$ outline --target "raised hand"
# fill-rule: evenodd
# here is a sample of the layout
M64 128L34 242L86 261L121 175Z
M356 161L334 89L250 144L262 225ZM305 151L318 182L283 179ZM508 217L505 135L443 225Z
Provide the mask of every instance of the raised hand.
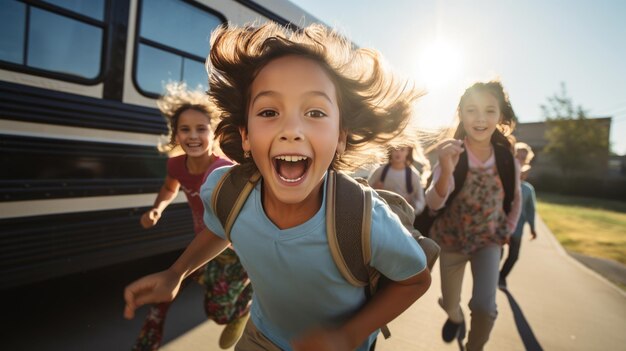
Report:
M143 228L147 229L153 227L157 223L160 218L161 214L159 210L155 208L154 208L149 211L145 212L142 216L140 220L140 222Z
M173 300L177 294L182 280L179 275L169 270L165 270L160 272L143 277L127 286L124 292L124 298L126 303L123 316L127 319L133 319L135 310L143 305L150 303L168 302Z
M464 152L464 148L462 146L462 141L454 139L446 139L439 144L438 149L438 154L439 162L442 174L452 174L458 162L461 153Z

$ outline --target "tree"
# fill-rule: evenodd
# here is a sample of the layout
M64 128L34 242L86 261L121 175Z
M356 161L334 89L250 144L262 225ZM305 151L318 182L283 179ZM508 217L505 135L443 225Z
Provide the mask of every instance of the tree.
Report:
M549 103L540 105L548 127L545 136L548 142L544 150L554 161L566 177L574 170L593 166L594 160L605 160L608 156L609 147L608 142L608 129L588 118L587 113L579 104L576 108L567 93L565 84L561 82L561 91L546 99Z

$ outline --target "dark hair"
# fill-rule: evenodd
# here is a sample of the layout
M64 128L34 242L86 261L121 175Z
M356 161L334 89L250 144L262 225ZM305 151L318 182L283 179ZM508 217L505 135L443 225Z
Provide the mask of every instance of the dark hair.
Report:
M387 158L388 156L388 163L392 163L392 152L401 148L406 148L408 149L407 158L404 162L408 165L412 165L415 161L413 157L414 148L413 146L405 145L399 145L399 146L391 148L389 148Z
M260 70L272 60L289 55L297 55L317 62L329 75L335 84L337 90L341 129L347 132L346 150L341 156L334 159L330 167L336 169L354 169L364 164L378 162L385 158L387 146L403 139L403 132L412 114L412 105L421 93L405 84L397 84L392 75L383 68L383 61L378 52L368 49L355 49L349 41L333 30L318 24L314 24L295 32L271 22L257 27L250 25L239 28L221 26L213 32L211 40L211 52L207 64L209 71L210 89L209 94L222 112L221 120L216 130L216 136L224 153L231 159L240 163L254 165L252 158L244 158L240 128L247 128L247 111L251 84Z
M178 145L176 141L176 133L180 115L187 110L194 110L202 113L206 115L209 121L211 128L214 129L217 120L219 116L219 112L206 94L200 90L188 90L185 83L168 83L165 92L157 101L157 105L166 120L168 128L168 136L167 134L168 143L160 147L161 151L166 152L170 151Z
M491 138L491 143L495 145L500 145L505 147L510 150L513 150L511 142L508 138L514 130L517 119L511 105L508 95L505 91L500 81L494 81L485 82L478 82L466 89L460 100L457 108L457 112L460 118L462 108L467 98L472 94L478 92L487 92L497 99L502 114L502 118L493 134ZM454 139L463 139L465 136L465 131L462 123L460 120L454 135Z

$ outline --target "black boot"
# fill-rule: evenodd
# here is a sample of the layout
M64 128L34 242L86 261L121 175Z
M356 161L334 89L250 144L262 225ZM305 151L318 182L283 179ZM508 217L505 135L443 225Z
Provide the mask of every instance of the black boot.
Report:
M442 339L447 343L449 343L456 339L460 338L464 338L465 330L465 320L460 323L456 323L449 319L448 318L442 329Z
M498 283L498 287L502 290L506 290L507 288L507 284L505 276L501 275L499 277Z

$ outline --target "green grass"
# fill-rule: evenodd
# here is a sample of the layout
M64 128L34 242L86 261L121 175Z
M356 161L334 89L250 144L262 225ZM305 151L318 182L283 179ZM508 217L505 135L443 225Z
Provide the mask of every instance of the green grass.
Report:
M569 250L590 256L614 260L626 265L626 203L617 201L565 196L543 193L538 195L538 211L544 221L564 247Z

